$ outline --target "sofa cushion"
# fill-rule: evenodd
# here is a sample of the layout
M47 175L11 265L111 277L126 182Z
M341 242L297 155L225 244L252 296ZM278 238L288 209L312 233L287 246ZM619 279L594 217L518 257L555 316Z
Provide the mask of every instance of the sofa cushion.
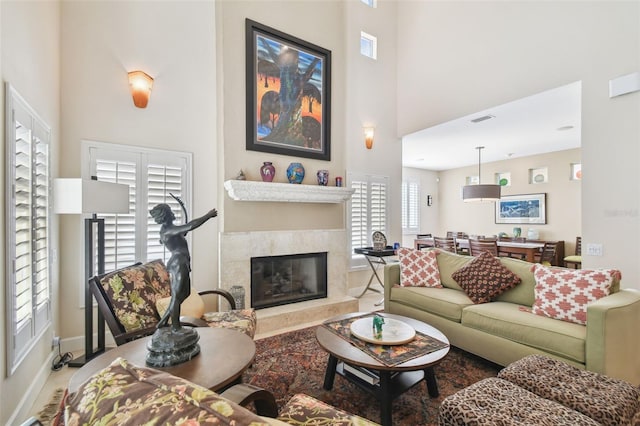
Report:
M168 424L269 425L252 412L206 389L178 377L153 369L134 366L121 358L117 358L107 367L95 374L76 391L68 396L65 405L65 425L86 424L103 424L136 425L149 424L164 425Z
M465 307L462 313L462 325L469 327L522 344L584 364L586 360L585 351L586 327L577 324L555 320L550 318L534 315L527 308L507 302L493 302L486 304L482 304Z
M533 310L535 314L584 325L587 319L587 304L609 295L615 277L620 275L619 271L611 269L594 270L555 268L536 264L532 268L536 283Z
M150 262L121 269L105 275L100 281L101 289L105 294L107 300L111 302L112 311L124 328L128 332L150 327L156 324L160 319L156 308L156 300L170 296L170 287L169 274L161 260L155 260Z
M400 279L400 285L404 287L416 286L441 288L440 276L435 251L431 250L424 252L409 248L402 247L397 250L399 259L401 272Z
M429 249L437 253L437 259L441 282L444 287L453 289L462 290L459 284L452 278L452 274L470 262L475 257L460 255L433 248Z
M517 286L502 293L495 298L494 300L514 303L531 307L535 299L534 295L535 281L532 270L531 272L532 263L519 259L503 256L499 258L501 264L506 267L520 278L521 282Z
M534 425L546 426L567 425L598 425L598 423L580 413L555 402L542 398L508 381L497 378L487 378L457 392L444 399L439 409L438 425L442 426L449 425Z
M409 287L395 287L390 290L390 300L396 302L443 317L456 322L460 322L463 308L467 306L473 305L473 303L463 291L445 288Z
M579 369L559 360L544 355L530 355L511 364L499 372L498 377L511 382L539 396L559 403L584 414L604 425L610 426L631 424L634 414L640 407L640 390L627 382L590 371Z
M483 252L465 266L452 274L452 278L459 284L474 303L486 303L501 293L516 286L520 282L520 278L500 263L499 259L495 257L488 252Z

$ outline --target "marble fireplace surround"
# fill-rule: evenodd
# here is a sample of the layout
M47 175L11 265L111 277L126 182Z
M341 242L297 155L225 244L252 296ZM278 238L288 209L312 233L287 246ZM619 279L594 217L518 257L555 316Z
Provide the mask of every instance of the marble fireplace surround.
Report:
M318 321L340 314L358 311L358 301L347 294L348 257L347 252L347 233L345 229L331 230L316 230L281 231L229 232L220 234L220 287L227 290L237 284L245 289L245 305L249 306L251 299L250 276L251 270L250 261L251 257L284 255L327 251L327 298L318 299L257 310L258 321L257 326L257 333L265 333L280 329Z

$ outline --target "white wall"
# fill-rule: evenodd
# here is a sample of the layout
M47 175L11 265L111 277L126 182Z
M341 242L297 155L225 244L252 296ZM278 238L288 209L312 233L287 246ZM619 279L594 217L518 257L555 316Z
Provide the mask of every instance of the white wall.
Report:
M223 94L220 116L223 121L224 156L219 167L224 167L224 179L232 179L242 167L249 180L260 180L258 170L263 161L272 161L276 167L276 181L286 182L284 171L291 161L302 161L311 179L305 178L304 184L314 184L316 170L322 168L329 169L331 183L336 175L346 177L346 170L391 176L391 186L398 189L391 191L391 229L388 236L389 241L397 241L401 236L400 211L393 206L400 204L401 162L400 142L396 135L396 104L395 99L396 59L395 2L380 1L376 9L369 8L360 1L328 1L304 0L300 1L273 1L266 9L263 2L244 1L240 2L224 1L219 3L219 37L221 41ZM330 162L247 151L245 147L245 76L244 21L246 17L325 48L332 51L331 151L332 157ZM224 208L224 231L319 229L343 228L347 226L344 206L290 205L284 211L281 204L236 202L222 193ZM361 29L378 37L378 60L374 61L359 54L359 42ZM364 145L363 125L376 126L374 148L367 151ZM361 279L355 278L355 286L361 285Z
M271 161L276 169L274 182L287 182L286 169L291 162L302 162L306 172L303 184L317 185L316 173L320 168L329 170L331 181L336 176L344 176L346 166L344 153L345 147L345 117L347 103L343 94L345 90L345 51L343 43L343 5L341 1L320 2L313 0L296 1L218 1L218 12L220 16L217 29L221 44L222 76L221 123L223 134L224 157L220 158L219 167L224 170L224 179L233 179L242 168L248 180L260 180L259 169L264 161ZM331 90L331 160L327 161L259 152L246 150L246 103L245 18L250 19L331 51L332 57ZM220 199L224 209L222 228L225 232L263 230L339 229L345 228L343 205L297 203L291 204L260 202L240 202L232 200L224 193Z
M55 175L58 169L57 160L60 150L60 114L59 110L60 48L59 38L60 24L60 6L58 2L25 2L1 1L0 6L1 23L0 28L2 81L11 83L30 105L51 128L51 171ZM58 317L58 295L57 264L52 268L53 323L37 342L12 376L7 377L5 350L6 346L6 319L4 285L0 299L0 330L3 330L0 347L0 424L16 424L24 420L31 403L49 374L51 357L51 340L54 330L59 330ZM5 196L5 148L0 151L0 192ZM0 211L0 241L5 241L4 207ZM55 220L52 226L52 247L57 250L58 230ZM5 277L5 262L0 260L0 276ZM2 115L0 122L4 123L4 86L1 105ZM0 256L4 260L5 248L4 243L0 245ZM4 140L4 124L0 124L2 136Z
M640 3L616 1L587 2L507 2L495 1L473 2L407 2L398 3L398 81L398 130L401 135L575 81L582 80L582 160L584 177L582 183L582 244L601 243L605 249L603 257L583 256L584 267L615 266L623 272L622 287L640 288L640 248L634 243L640 236L640 184L636 171L640 153L638 141L640 134L640 92L612 99L607 96L609 79L640 70ZM627 236L626 244L619 236Z
M62 2L62 149L64 154L60 162L61 177L80 177L80 143L83 139L164 149L193 152L193 209L190 213L194 218L216 206L220 184L216 173L218 140L216 136L216 64L215 3L210 1L151 2ZM79 308L79 297L83 283L82 272L83 249L80 217L67 216L61 222L61 232L65 237L61 247L61 301L65 313L61 318L63 338L78 337L77 342L82 344L83 328L83 310ZM192 281L195 288L202 289L217 285L217 250L218 220L213 220L192 234ZM127 80L127 71L141 69L155 78L150 100L146 110L134 107Z
M413 180L418 182L420 186L420 226L419 233L430 233L437 236L441 235L440 231L441 216L440 211L444 210L439 195L439 172L414 168L402 168L403 180ZM402 246L407 247L413 247L416 233L403 234ZM432 198L432 206L427 206L427 197L429 194Z
M581 227L581 181L570 180L570 164L581 162L581 149L573 149L482 164L482 183L492 182L495 173L511 172L511 185L500 188L502 195L512 195L542 193L546 193L546 211L547 223L543 225L509 224L495 224L495 203L465 203L461 198L461 188L465 183L466 177L477 175L477 167L467 167L440 172L439 190L442 195L439 199L440 222L438 228L438 236L444 236L447 231L465 232L478 235L493 235L502 232L512 235L514 227L520 227L525 238L530 228L537 230L541 240L565 240L565 254L573 254L576 236L580 235ZM529 179L529 169L546 167L548 172L548 183L530 184Z

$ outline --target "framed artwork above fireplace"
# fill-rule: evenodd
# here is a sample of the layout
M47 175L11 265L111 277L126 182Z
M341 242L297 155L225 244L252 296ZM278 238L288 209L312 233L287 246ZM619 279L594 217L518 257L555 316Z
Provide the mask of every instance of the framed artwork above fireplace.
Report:
M248 19L246 19L246 126L247 132L246 149L257 151L324 160L330 161L330 136L331 52L328 50Z

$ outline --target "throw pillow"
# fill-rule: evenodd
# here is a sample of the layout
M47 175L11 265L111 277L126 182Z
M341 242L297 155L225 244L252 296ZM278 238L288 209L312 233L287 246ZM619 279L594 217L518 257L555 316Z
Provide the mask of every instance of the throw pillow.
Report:
M401 247L397 251L399 257L400 267L400 285L404 287L415 286L421 287L442 288L435 250L429 250L424 252L413 249Z
M490 253L485 251L466 265L452 274L452 278L457 282L472 301L476 304L485 303L490 301L495 297L509 289L514 287L522 281L517 275L501 264L499 260Z
M187 316L197 318L202 318L205 312L204 302L201 296L193 290L190 295L180 306L180 316ZM160 317L162 317L168 308L171 298L170 296L156 300L156 308Z
M574 323L585 325L587 320L587 305L605 296L609 295L615 278L620 279L620 271L611 269L595 270L555 268L536 264L532 268L536 284L534 289L535 299L532 310L535 314Z

